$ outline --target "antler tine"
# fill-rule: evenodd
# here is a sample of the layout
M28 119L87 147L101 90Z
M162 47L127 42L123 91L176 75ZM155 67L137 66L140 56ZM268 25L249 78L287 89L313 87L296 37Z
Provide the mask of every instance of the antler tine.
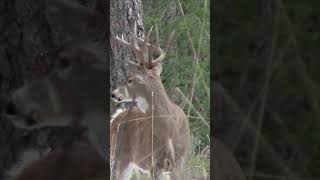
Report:
M134 25L133 32L133 36L137 37L137 24L135 20ZM133 41L136 45L136 39L133 39Z
M159 57L154 60L152 60L152 66L154 66L158 63L163 60L169 48L171 40L175 32L174 30L169 36L167 42L166 47L164 53L163 51L160 47L160 45L157 45L157 50L159 51L160 55ZM158 33L157 36L159 36ZM159 42L158 39L157 41Z
M131 44L128 42L124 40L124 38L123 34L121 34L121 38L119 38L118 34L115 38L116 40L122 44L127 47L131 47Z
M155 23L156 33L156 46L161 52L162 50L160 47L159 33L158 29L156 24Z
M168 38L166 46L165 53L168 51L172 38L174 35L175 34L175 30L173 30Z
M141 50L136 39L137 35L137 24L135 20L134 25L132 38L132 42L133 50L136 50L135 54L136 52L137 54L135 55L142 56L140 55L141 51Z
M148 45L149 43L148 42L150 38L151 33L153 29L153 26L151 26L150 30L148 32L148 34L147 34L143 43L143 49L145 50L148 61L148 64L152 63L151 62L151 58L147 57L149 56L148 49Z
M158 30L156 23L155 25L156 40L155 44L156 42L155 46L149 45L152 47L152 51L150 53L152 57L153 54L153 50L156 50L160 55L160 57L163 53L162 49L160 47L159 33ZM153 66L153 61L151 57L148 62L148 68L150 68L150 70Z
M136 57L137 58L138 58L140 66L141 64L142 66L145 62L145 59L143 53L144 53L142 49L139 46L137 40L137 24L135 20L133 29L132 42L132 48L134 53Z
M149 41L153 28L153 26L152 25L144 39L141 38L137 36L137 24L135 21L133 29L132 41L131 43L124 40L123 33L120 39L117 35L116 39L125 46L131 48L133 51L136 57L138 58L140 66L145 66L146 64L148 68L151 68L157 65L157 63L158 63L163 60L167 52L170 45L170 43L175 31L172 32L168 38L166 46L165 51L162 50L160 46L159 33L158 28L156 24L155 25L156 33L155 31L156 39L155 45L152 45ZM152 57L148 57L150 53L152 56L153 50L157 51L159 55L156 59L152 59ZM132 64L137 65L139 65L133 62L130 62ZM139 46L139 43L142 43L142 46ZM151 51L149 52L148 48L152 48L150 49Z
M131 37L131 42L125 41L122 33L121 37L120 39L117 35L115 39L126 47L129 48L131 48L139 62L140 65L144 65L145 63L144 53L143 49L140 48L137 41L138 37L137 36L137 24L135 20L133 30L133 35ZM134 62L128 61L131 64L138 65L138 64Z
M124 37L122 33L121 36L121 37L120 39L117 35L115 38L115 39L126 47L128 48L132 48L132 43L130 43L125 40L124 41ZM138 64L129 60L127 60L129 63L134 65L138 66Z
M139 38L141 37L134 36L134 38L138 41L142 43L142 48L138 47L139 49L139 57L141 58L140 65L145 65L146 61L148 58L148 47L152 47L152 45L147 41L149 41L151 32L152 32L153 26L149 29L149 30L147 34L144 39Z

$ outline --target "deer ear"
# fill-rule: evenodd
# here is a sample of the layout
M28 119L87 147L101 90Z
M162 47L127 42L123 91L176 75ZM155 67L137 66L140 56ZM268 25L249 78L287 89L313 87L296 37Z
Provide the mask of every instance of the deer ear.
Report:
M156 65L152 67L153 71L159 76L161 75L163 67L161 63L157 63Z

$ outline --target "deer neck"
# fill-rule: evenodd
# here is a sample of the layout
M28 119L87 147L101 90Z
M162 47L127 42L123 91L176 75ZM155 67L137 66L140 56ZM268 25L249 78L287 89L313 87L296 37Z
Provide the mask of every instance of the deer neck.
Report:
M158 85L157 86L157 87L151 89L151 90L149 93L147 102L148 102L150 108L148 109L147 113L150 114L152 113L152 106L154 107L154 111L153 113L157 113L159 110L159 108L164 109L166 109L168 112L172 107L172 102L168 96L162 84Z

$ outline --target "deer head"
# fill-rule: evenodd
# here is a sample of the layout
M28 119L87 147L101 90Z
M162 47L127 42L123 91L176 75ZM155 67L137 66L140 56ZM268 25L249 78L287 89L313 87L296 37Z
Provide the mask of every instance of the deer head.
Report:
M60 125L58 124L65 125L68 121L64 120L70 117L79 111L84 109L93 112L101 110L105 104L100 97L93 96L93 94L97 94L102 95L104 90L104 76L106 68L102 58L97 56L90 46L82 46L68 45L58 50L56 59L51 67L45 67L49 70L45 70L46 74L41 77L26 84L12 93L11 103L8 104L7 108L7 113L14 124L19 127L29 129L50 125ZM86 103L80 102L78 101L85 101Z
M131 42L125 41L123 35L120 39L117 35L115 39L126 47L132 49L134 53L136 58L138 59L138 63L129 60L129 75L127 83L125 85L114 90L112 94L112 98L119 103L132 101L133 97L136 97L137 104L141 111L145 113L149 110L151 97L154 91L162 91L163 96L167 97L160 77L162 70L162 66L161 61L164 59L174 32L169 36L167 43L166 49L164 50L161 49L159 43L159 35L158 30L156 25L156 34L155 45L149 43L151 33L153 28L151 27L144 39L140 38L136 36L137 32L137 27L135 22L133 33L135 34L131 38Z

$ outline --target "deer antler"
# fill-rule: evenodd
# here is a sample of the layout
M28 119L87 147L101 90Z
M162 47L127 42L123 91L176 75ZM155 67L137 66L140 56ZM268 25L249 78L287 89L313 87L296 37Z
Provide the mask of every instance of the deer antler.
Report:
M136 21L133 30L132 41L131 43L125 40L124 39L123 34L122 34L120 39L117 35L116 40L125 46L132 49L135 55L139 60L139 64L129 61L129 63L142 66L147 65L147 68L151 69L164 59L164 58L169 47L169 45L174 33L174 31L171 33L168 39L167 44L165 51L161 50L160 44L159 35L157 26L155 24L156 32L156 38L155 45L150 44L149 42L151 31L152 33L153 25L150 29L145 37L145 39L143 39L137 36L137 30ZM158 53L159 55L156 59L152 59L152 55L153 51L156 51L157 55ZM152 53L148 52L149 48L151 48L152 52ZM139 43L143 45L140 48Z
M146 61L145 54L144 54L147 48L147 41L144 42L142 47L139 47L137 39L138 39L137 34L137 30L136 21L133 29L132 42L130 43L125 40L124 40L123 34L122 34L120 39L117 35L116 38L117 41L121 43L125 46L132 49L136 57L140 60L139 62L140 66L142 66L144 65ZM138 64L129 61L130 63L138 65ZM150 34L151 31L150 30L148 34ZM153 28L149 29L152 30L152 29Z
M154 46L152 46L154 50L156 50L159 55L156 59L149 59L148 65L150 69L151 68L155 66L164 59L170 44L170 43L175 31L172 32L169 37L167 41L167 45L166 46L165 51L162 50L160 46L159 34L158 29L156 24L155 23L156 31L156 43L155 41L156 45Z

